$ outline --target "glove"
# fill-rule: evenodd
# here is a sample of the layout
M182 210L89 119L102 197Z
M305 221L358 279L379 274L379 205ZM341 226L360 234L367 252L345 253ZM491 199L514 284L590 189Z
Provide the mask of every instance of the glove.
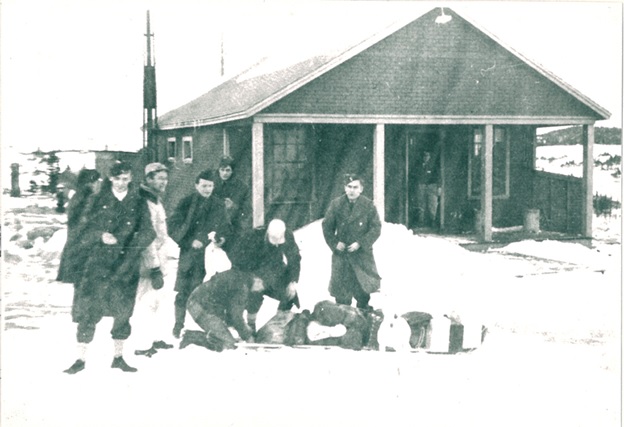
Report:
M153 289L157 290L162 288L164 285L164 278L161 269L158 267L156 267L150 270L150 278L152 285Z

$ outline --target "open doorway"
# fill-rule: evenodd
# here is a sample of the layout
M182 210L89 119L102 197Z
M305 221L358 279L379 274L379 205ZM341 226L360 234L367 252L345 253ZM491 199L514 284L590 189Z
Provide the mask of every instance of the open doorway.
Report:
M440 199L441 193L440 152L440 133L432 129L425 132L407 132L406 137L405 149L406 165L406 209L407 227L411 229L427 229L437 232L440 228Z

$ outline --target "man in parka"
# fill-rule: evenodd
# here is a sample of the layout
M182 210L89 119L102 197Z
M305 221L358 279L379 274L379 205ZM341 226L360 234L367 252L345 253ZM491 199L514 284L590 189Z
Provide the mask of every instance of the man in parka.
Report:
M373 252L373 245L381 233L381 222L376 208L371 200L361 194L363 190L362 179L356 174L346 174L344 183L345 195L338 197L331 202L322 223L322 228L325 241L332 251L332 267L329 291L338 304L351 305L353 297L357 302L357 307L363 309L372 309L369 304L370 294L380 289L380 277L377 270Z
M168 168L160 163L151 163L145 166L144 182L140 184L139 193L145 200L149 209L151 222L156 234L156 238L143 253L141 261L141 277L137 294L137 312L141 309L146 314L140 327L141 344L145 344L145 349L135 350L135 354L150 357L160 349L170 349L174 346L164 341L163 318L163 304L170 294L169 290L163 289L168 257L167 248L168 233L166 221L166 214L161 197L165 190L168 183Z
M81 249L87 256L80 272L80 278L75 285L72 312L73 321L77 323L78 359L64 372L74 374L84 369L87 346L93 339L97 323L106 315L114 318L111 334L114 341L114 358L111 367L120 369L125 372L134 372L138 370L128 365L123 358L123 343L131 334L130 319L133 313L138 284L141 254L156 237L145 200L129 187L132 177L130 165L121 161L111 167L110 176L102 190L95 196L87 213L81 240Z
M223 200L213 195L215 178L212 170L207 170L200 173L195 180L195 191L181 200L167 223L170 236L179 246L180 252L175 287L177 294L175 298L175 324L173 330L174 337L179 338L184 325L188 298L191 293L203 280L206 273L204 261L205 247L212 241L215 245L220 246L229 238L230 228Z

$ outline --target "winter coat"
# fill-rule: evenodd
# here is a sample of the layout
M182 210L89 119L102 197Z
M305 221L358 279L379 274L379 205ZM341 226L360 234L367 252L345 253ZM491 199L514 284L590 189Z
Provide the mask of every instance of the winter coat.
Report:
M268 242L266 235L266 227L262 226L251 230L239 239L233 252L230 256L233 266L243 271L249 272L262 279L267 289L279 291L284 290L290 282L299 282L301 266L301 257L299 248L294 238L292 231L286 230L284 243L276 246Z
M237 232L251 226L251 207L249 197L249 190L247 186L236 177L232 176L229 180L216 179L213 194L214 195L224 200L228 197L234 204L230 209L226 209L229 218L234 230Z
M79 246L81 236L85 221L85 215L88 210L93 193L88 187L82 191L76 192L70 200L67 209L67 239L61 255L58 273L56 281L70 283L75 283L79 280L84 260L80 253Z
M112 190L103 190L94 197L92 206L87 214L80 247L81 251L86 256L80 279L75 286L74 301L72 309L72 315L75 322L83 321L93 315L97 316L130 317L133 312L139 278L140 265L142 252L153 242L156 236L149 217L149 213L145 200L135 191L129 191L121 202L113 195ZM117 244L109 245L103 243L102 236L106 232L111 233L117 240Z
M166 213L160 197L147 187L142 184L139 189L139 195L146 200L150 215L152 226L156 234L156 238L148 247L144 252L142 258L142 276L146 276L147 272L153 268L160 267L163 273L166 265L167 259L166 243L168 238L168 233L166 219Z
M205 274L204 258L205 248L210 242L208 234L214 231L217 239L222 238L230 239L231 229L227 217L223 200L212 195L206 199L196 192L181 200L167 222L167 226L171 237L179 246L180 252L175 290L179 292L184 291L192 291L188 287L198 286ZM196 273L191 276L200 278L198 283L191 284L182 278L187 277L192 270ZM192 249L192 243L195 239L203 244L202 249Z
M246 307L248 295L253 282L253 275L233 269L215 275L208 281L198 286L191 294L189 298L189 305L193 301L199 304L205 314L215 315L221 319L228 325L234 327L242 339L247 341L251 335L252 331L247 325L243 317L243 314Z
M333 200L330 204L322 223L323 234L327 244L332 251L332 270L329 289L331 296L341 295L345 287L341 271L346 268L352 269L361 287L365 292L370 293L378 291L380 287L380 277L378 273L373 253L373 245L381 233L381 222L375 206L371 200L363 196L359 196L351 207L347 197L344 195ZM355 242L360 243L360 248L354 252L340 251L336 249L338 242L342 242L347 246Z

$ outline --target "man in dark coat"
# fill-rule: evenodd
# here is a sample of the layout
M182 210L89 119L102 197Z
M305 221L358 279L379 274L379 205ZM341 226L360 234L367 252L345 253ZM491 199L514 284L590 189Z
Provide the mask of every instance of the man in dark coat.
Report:
M93 194L99 191L100 175L96 170L90 169L82 169L78 174L75 193L70 200L67 209L67 239L61 257L57 279L57 281L69 283L76 283L80 278L81 267L84 263L86 259L86 254L82 252L79 242L82 237L86 213L89 209Z
M232 235L230 239L224 243L223 248L226 252L230 253L236 239L246 230L251 228L251 209L249 191L248 187L239 179L234 174L234 161L230 156L225 156L220 159L218 170L218 176L215 176L215 182L214 195L224 200L226 211L232 227Z
M177 294L175 300L175 322L173 334L178 339L184 326L188 298L191 293L203 280L206 273L204 261L204 254L207 245L211 242L220 247L229 237L230 227L225 208L224 202L213 194L215 178L212 171L206 170L198 175L195 181L195 192L181 200L167 223L170 237L178 244L180 251L175 287Z
M362 179L353 173L345 176L345 195L338 197L331 202L322 223L322 228L325 241L332 251L332 268L329 291L338 304L352 305L352 298L356 299L358 308L369 309L370 294L379 290L381 278L378 273L373 252L373 245L381 233L381 222L376 208L371 200L361 195L363 188Z
M188 301L188 310L195 322L203 329L204 334L186 330L180 344L181 349L192 343L217 351L235 348L235 339L229 331L228 326L233 327L242 340L253 342L252 330L245 322L243 315L247 305L248 297L255 289L259 290L258 283L259 279L250 274L234 269L215 274L210 280L198 286L191 294Z
M235 248L230 258L234 267L254 275L262 280L263 288L262 292L254 293L250 295L247 311L247 318L249 326L256 331L256 318L262 304L264 295L280 301L278 311L289 311L293 305L300 306L296 286L299 280L301 259L299 248L295 241L292 231L288 230L284 222L279 219L274 219L265 227L257 227L238 240Z
M431 227L436 225L436 221L438 205L438 199L440 195L439 174L436 160L432 158L432 153L429 151L424 151L422 161L418 162L415 169L417 186L416 189L416 199L415 203L417 212L417 223L418 227L427 226Z
M128 372L135 372L136 368L131 367L123 360L123 344L132 331L129 320L133 313L139 278L140 261L142 253L156 237L145 200L140 197L137 192L128 188L132 178L130 165L122 162L112 165L107 186L95 196L86 216L86 225L82 231L81 250L86 256L80 275L75 287L72 313L73 321L78 323L77 338L79 349L79 356L75 363L64 372L74 374L85 368L86 345L93 339L97 323L105 316L113 317L114 321L111 333L115 346L115 354L112 367Z

